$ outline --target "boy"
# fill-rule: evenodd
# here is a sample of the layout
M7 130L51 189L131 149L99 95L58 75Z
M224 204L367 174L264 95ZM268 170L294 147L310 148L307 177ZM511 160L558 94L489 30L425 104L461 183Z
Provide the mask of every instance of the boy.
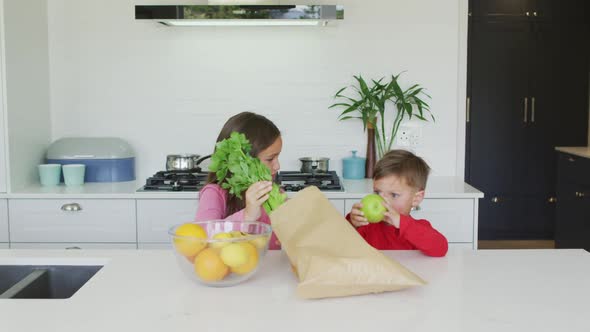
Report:
M430 168L423 159L406 150L392 150L384 155L378 162L375 167L373 179L373 191L385 199L384 206L389 210L385 213L384 220L378 223L368 223L361 210L362 206L359 202L354 204L352 210L346 217L364 239L373 247L380 250L411 250L418 249L425 255L437 257L445 256L448 249L448 243L445 237L431 226L427 220L415 220L409 215L411 210L419 205L422 201Z

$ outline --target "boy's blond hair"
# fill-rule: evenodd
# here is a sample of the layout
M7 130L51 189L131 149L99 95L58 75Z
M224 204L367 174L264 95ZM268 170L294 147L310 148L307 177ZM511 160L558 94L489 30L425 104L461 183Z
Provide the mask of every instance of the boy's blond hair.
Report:
M384 155L376 164L374 171L373 179L377 180L390 175L396 175L405 181L408 186L421 190L425 190L430 168L427 163L421 158L406 150L391 150Z

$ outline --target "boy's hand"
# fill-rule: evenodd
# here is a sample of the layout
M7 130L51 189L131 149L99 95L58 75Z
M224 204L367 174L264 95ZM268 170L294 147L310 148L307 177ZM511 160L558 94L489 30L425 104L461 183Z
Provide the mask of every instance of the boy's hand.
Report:
M399 229L400 225L400 215L397 211L392 208L385 202L382 202L383 206L385 206L387 210L388 211L384 213L384 221L389 224L390 224Z
M355 227L358 227L363 226L369 224L362 211L361 210L362 206L361 203L355 203L352 208L350 215L351 224Z

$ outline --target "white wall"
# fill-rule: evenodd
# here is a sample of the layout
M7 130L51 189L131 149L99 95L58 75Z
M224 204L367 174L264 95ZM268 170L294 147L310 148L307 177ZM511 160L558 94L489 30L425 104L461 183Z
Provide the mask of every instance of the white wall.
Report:
M38 181L38 175L36 165L43 162L45 150L50 141L50 127L49 74L47 20L47 4L45 0L3 0L4 12L5 88L6 119L10 125L8 130L9 150L10 190L16 190L27 185Z
M0 0L0 192L7 192L7 180L8 176L7 171L7 160L6 156L7 144L6 145L7 139L6 116L5 110L6 106L5 92L4 59L4 23L3 14L4 8L2 0Z
M284 135L284 147L281 159L283 171L299 169L298 158L309 155L332 157L331 168L341 171L341 159L357 148L363 156L366 140L361 123L353 121L337 122L338 111L327 108L334 101L331 97L340 87L351 83L354 74L377 78L406 70L402 80L406 84L419 83L428 88L436 123L423 126L423 145L415 150L427 159L436 175L463 175L464 151L464 119L466 26L467 0L342 0L337 2L345 6L345 20L336 26L324 28L304 27L222 27L170 28L151 22L134 21L134 4L146 4L138 0L51 0L48 6L52 138L81 135L122 137L133 145L137 154L138 180L142 181L156 171L165 168L165 154L183 152L205 154L212 151L215 139L225 120L233 114L248 110L266 115L278 125ZM164 0L149 3L178 4L178 1ZM298 3L334 3L334 1L298 1Z

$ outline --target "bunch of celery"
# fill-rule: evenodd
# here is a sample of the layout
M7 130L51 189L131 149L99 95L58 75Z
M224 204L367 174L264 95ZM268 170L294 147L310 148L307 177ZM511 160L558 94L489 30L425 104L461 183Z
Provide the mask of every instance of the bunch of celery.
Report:
M250 155L251 145L244 134L234 132L229 136L231 137L217 143L215 151L212 156L209 168L210 172L215 172L219 184L230 193L242 199L241 193L246 190L254 183L261 181L272 181L272 176L269 168L262 163L259 159ZM279 186L273 183L268 199L263 205L268 215L286 200L286 194L280 192Z

